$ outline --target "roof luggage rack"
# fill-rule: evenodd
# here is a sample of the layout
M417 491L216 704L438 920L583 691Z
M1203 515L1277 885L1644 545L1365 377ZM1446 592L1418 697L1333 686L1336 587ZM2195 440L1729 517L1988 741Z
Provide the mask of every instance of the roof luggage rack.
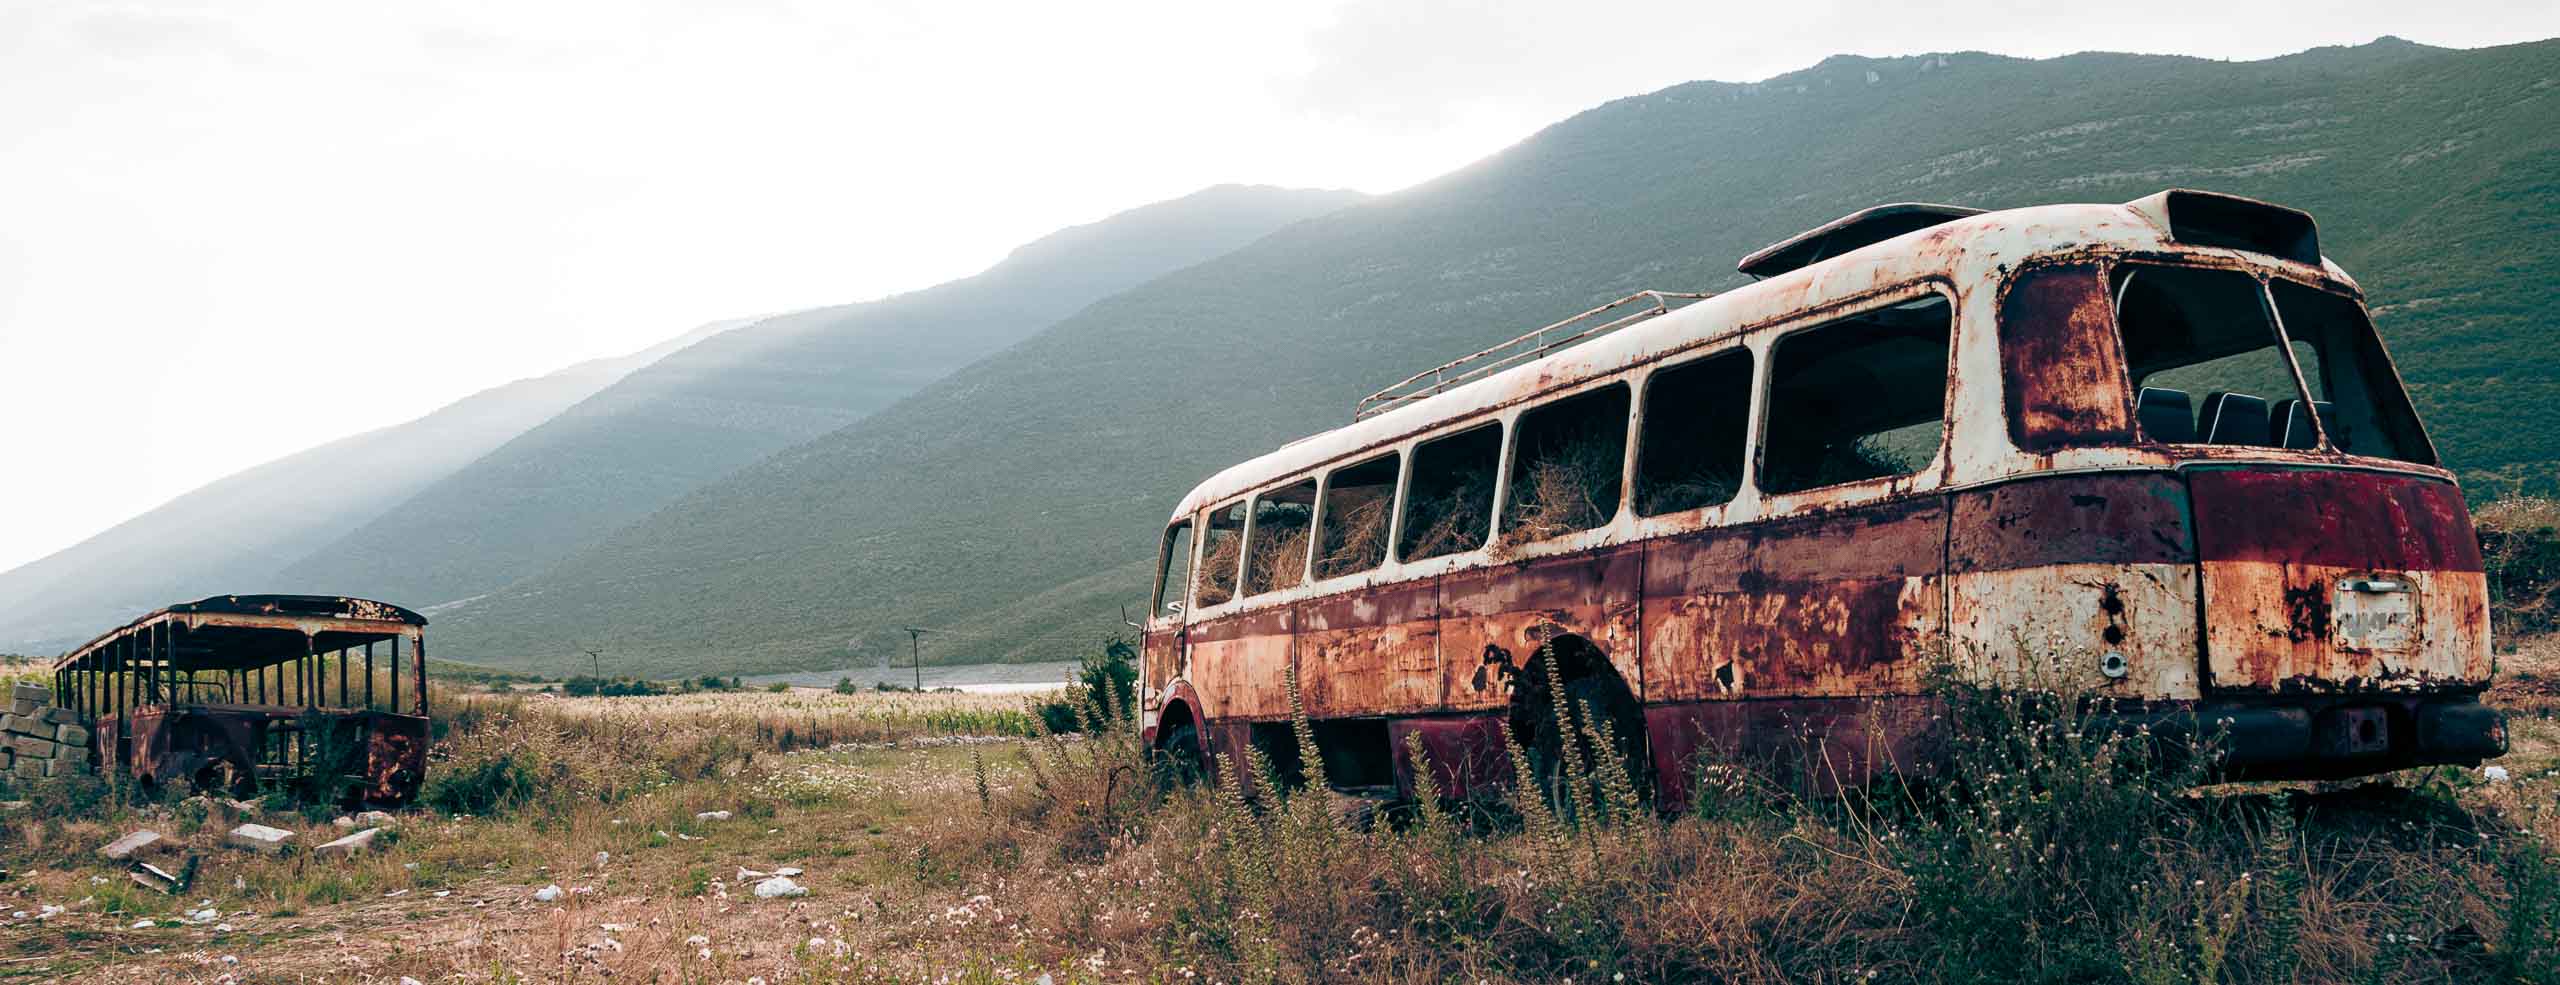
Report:
M1512 339L1414 375L1361 399L1355 406L1355 422L1440 393L1545 354L1671 311L1675 302L1692 302L1708 298L1711 294L1645 290L1630 295L1539 328ZM1572 330L1576 325L1642 300L1650 304L1589 327Z

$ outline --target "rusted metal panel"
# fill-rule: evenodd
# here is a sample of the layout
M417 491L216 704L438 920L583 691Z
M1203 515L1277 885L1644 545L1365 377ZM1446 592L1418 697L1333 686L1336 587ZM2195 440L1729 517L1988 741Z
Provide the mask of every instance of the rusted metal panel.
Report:
M1644 558L1641 547L1631 546L1454 572L1441 578L1440 670L1450 710L1482 710L1508 706L1511 696L1510 675L1529 664L1530 656L1547 640L1566 633L1582 636L1603 652L1627 684L1642 696L1639 596Z
M1204 699L1203 717L1211 721L1280 718L1289 714L1285 675L1294 655L1293 612L1286 606L1240 613L1192 625L1188 641L1190 680Z
M2134 438L2133 415L2120 338L2106 291L2104 268L2096 262L2046 264L2026 271L2008 287L2001 301L1999 325L2008 426L2018 448L2042 452L2065 444L2128 443Z
M363 782L366 799L385 803L404 803L417 793L423 780L427 765L426 755L430 741L430 722L426 717L375 713L361 718L366 732Z
M1296 611L1301 635L1296 653L1303 696L1310 716L1426 713L1446 707L1449 691L1441 667L1438 586L1434 580L1421 580L1373 589L1342 593L1300 603Z
M1786 696L1825 697L1909 692L1915 688L1946 626L1941 569L1948 514L1937 497L1923 497L1860 510L1687 534L1650 542L1645 564L1642 676L1647 702Z
M1398 790L1408 795L1414 790L1411 762L1405 754L1407 735L1418 735L1436 785L1445 797L1467 797L1507 787L1511 772L1501 714L1482 714L1449 717L1394 719L1387 724L1394 757L1394 775Z
M2476 539L2460 494L2449 482L2380 472L2236 467L2190 471L2202 585L2209 689L2216 692L2332 693L2361 690L2476 689L2489 675L2485 577ZM2395 591L2358 592L2352 585L2386 586Z
M2184 481L2172 473L2104 473L2023 480L1955 494L1950 522L1948 591L1951 657L1973 680L2018 681L2137 698L2196 697L2199 671L2198 592Z

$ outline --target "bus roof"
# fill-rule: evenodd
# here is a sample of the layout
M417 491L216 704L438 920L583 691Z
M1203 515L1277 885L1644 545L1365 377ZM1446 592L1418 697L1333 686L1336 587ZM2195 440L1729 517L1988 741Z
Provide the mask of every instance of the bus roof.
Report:
M106 671L121 669L122 645L153 625L175 621L191 628L184 643L174 647L173 670L253 669L300 658L312 650L329 651L413 634L428 621L416 612L388 603L351 597L265 594L216 596L154 610L67 653L54 662L55 669L68 669L93 652L106 656ZM324 635L330 640L326 646L316 643Z
M2252 262L2307 266L2320 277L2354 287L2352 279L2317 253L2316 233L2308 215L2285 207L2216 193L2171 189L2129 203L2043 205L1957 216L1938 213L1928 225L1821 259L1440 392L1290 443L1221 471L1192 488L1170 516L1173 522L1276 481L1374 453L1416 434L1724 338L1894 285L1942 277L1962 284L1997 280L1999 271L2042 256L2093 251L2247 254Z

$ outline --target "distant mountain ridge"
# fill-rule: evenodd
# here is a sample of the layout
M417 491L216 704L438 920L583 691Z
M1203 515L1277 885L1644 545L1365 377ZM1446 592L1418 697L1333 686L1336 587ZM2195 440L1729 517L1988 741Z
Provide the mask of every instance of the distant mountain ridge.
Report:
M1354 192L1223 185L1065 229L1026 244L981 274L885 299L768 317L662 359L536 426L361 527L311 551L283 572L284 580L428 607L470 600L534 573L704 484L773 452L840 428L961 367L1036 332L1097 299L1226 252L1291 223L1340 208L1363 197Z
M2560 42L2450 52L2393 40L2245 63L2094 53L2037 61L1964 53L1882 59L1843 57L1755 84L1697 82L1611 102L1556 124L1510 149L1427 184L1282 230L1243 249L1106 299L857 423L778 453L687 495L547 571L440 619L440 652L522 668L566 667L565 638L609 639L624 673L741 672L829 667L905 653L904 625L935 627L926 658L946 662L1074 656L1120 626L1120 606L1141 601L1156 535L1177 496L1205 475L1293 438L1344 423L1354 398L1414 370L1637 288L1714 289L1739 282L1732 263L1751 250L1869 204L1918 199L1993 208L2064 201L2116 202L2183 185L2263 197L2313 212L2329 253L2360 279L2445 455L2477 485L2551 474L2560 457L2560 423L2518 409L2560 407L2560 181Z
M0 651L47 653L65 648L140 613L174 602L234 591L288 590L277 576L289 561L344 534L521 432L675 350L747 323L735 319L709 324L631 355L583 362L541 377L519 380L466 397L415 420L334 441L221 478L52 555L0 573Z

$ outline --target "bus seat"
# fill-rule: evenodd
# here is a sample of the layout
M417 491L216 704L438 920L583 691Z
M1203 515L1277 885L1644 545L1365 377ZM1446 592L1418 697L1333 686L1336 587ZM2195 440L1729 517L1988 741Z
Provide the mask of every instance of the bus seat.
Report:
M2192 443L2195 439L2195 419L2189 394L2183 390L2164 388L2144 387L2139 390L2137 411L2142 432L2152 440L2165 443Z
M2281 437L2281 446L2288 449L2307 450L2317 447L2317 432L2311 418L2311 411L2306 409L2304 402L2297 398L2288 398L2275 402L2270 413L2270 422L2274 433ZM2317 404L2311 410L2321 409Z
M2210 444L2264 446L2271 444L2269 407L2265 399L2253 395L2218 391L2208 395L2203 405L2199 423L2205 430L2204 441Z

